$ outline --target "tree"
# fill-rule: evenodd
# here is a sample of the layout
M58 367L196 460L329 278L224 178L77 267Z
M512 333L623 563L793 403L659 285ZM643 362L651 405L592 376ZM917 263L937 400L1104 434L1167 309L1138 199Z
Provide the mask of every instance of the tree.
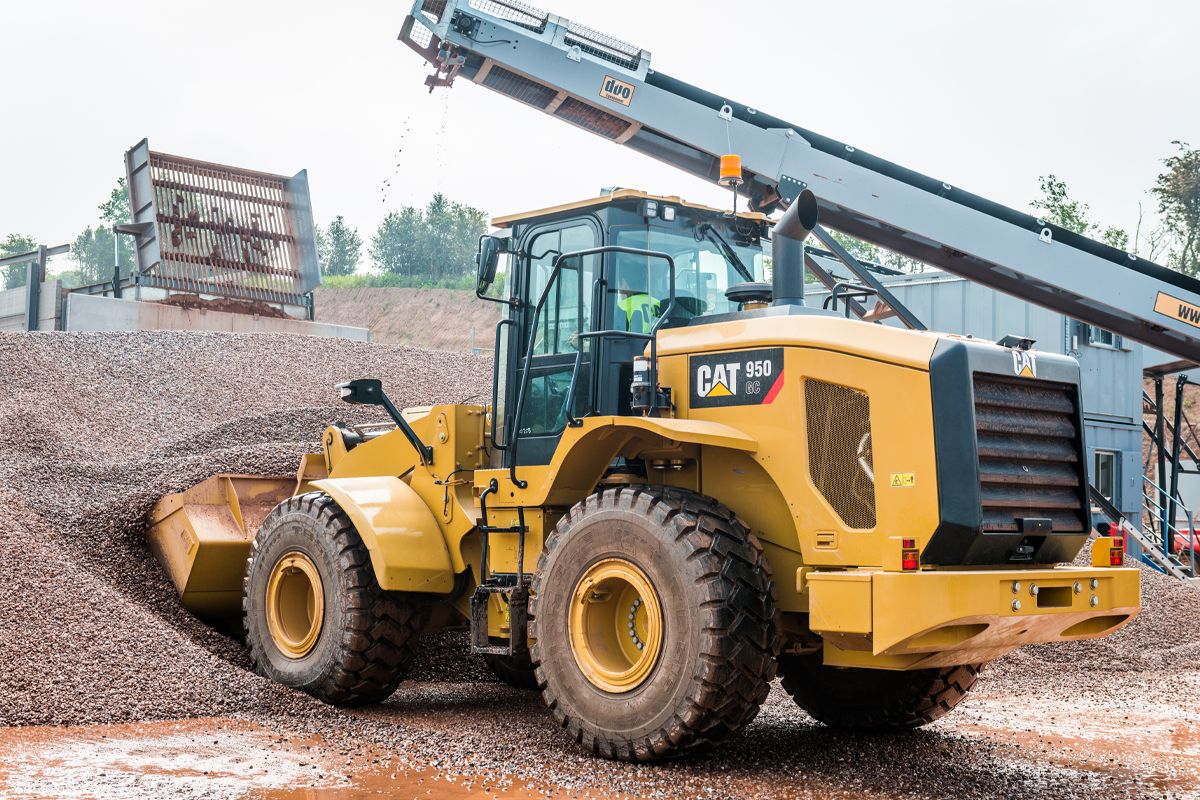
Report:
M479 238L487 229L485 213L478 209L451 201L440 193L436 193L424 209L408 206L388 214L372 238L369 253L374 264L383 271L434 282L451 282L473 274L474 258Z
M1041 216L1044 220L1085 236L1091 236L1117 249L1128 250L1130 237L1126 231L1116 226L1108 226L1104 228L1089 219L1089 205L1071 198L1066 182L1051 174L1039 177L1041 197L1031 202L1031 207L1042 212Z
M355 272L361 257L362 240L356 229L350 229L346 224L343 216L338 215L326 230L318 227L317 236L317 244L322 273L324 275L348 275Z
M114 246L112 225L128 223L133 219L126 178L118 178L117 186L111 192L109 198L99 205L100 223L94 228L90 226L77 236L71 246L71 257L76 262L79 279L84 283L96 283L111 280L113 274ZM120 274L127 277L134 264L135 254L131 237L121 235L120 248Z
M920 273L925 271L925 263L904 256L895 252L861 240L837 231L829 231L833 238L858 260L870 262L906 273Z
M37 249L37 244L32 237L15 234L9 234L0 244L0 258L27 253ZM27 263L8 265L3 271L4 288L16 288L24 286L26 281Z
M1088 235L1094 226L1088 218L1089 205L1070 198L1068 188L1065 182L1052 174L1039 177L1039 185L1042 196L1031 203L1032 208L1045 212L1041 216L1044 220L1082 235Z
M1168 265L1182 273L1194 276L1200 274L1200 150L1192 148L1186 143L1177 140L1172 142L1180 152L1163 160L1166 172L1159 175L1151 192L1158 201L1158 209L1165 227L1170 233L1172 241Z

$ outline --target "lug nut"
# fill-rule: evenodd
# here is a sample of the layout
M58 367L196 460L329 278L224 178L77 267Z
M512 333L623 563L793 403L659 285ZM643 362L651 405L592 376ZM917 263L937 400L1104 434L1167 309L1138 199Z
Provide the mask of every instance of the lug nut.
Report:
M1073 592L1076 594L1080 594L1082 590L1082 584L1076 580L1073 585Z
M1035 584L1030 584L1029 591L1030 595L1036 597L1039 593L1039 587Z
M1099 599L1096 595L1092 595L1089 602L1092 607L1096 607L1099 603Z
M1097 578L1092 578L1090 582L1090 588L1094 590L1098 588L1099 582Z
M1012 592L1015 594L1019 593L1020 589L1021 589L1021 585L1019 581L1012 581Z
M1013 599L1011 605L1013 612L1021 610L1021 601L1018 599Z

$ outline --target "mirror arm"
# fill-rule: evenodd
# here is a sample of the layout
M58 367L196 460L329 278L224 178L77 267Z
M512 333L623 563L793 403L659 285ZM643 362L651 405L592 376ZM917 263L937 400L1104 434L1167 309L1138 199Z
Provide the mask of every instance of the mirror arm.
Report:
M402 433L418 454L422 465L431 465L433 461L433 450L431 446L424 444L387 395L383 394L380 399L381 404L390 416L397 424Z

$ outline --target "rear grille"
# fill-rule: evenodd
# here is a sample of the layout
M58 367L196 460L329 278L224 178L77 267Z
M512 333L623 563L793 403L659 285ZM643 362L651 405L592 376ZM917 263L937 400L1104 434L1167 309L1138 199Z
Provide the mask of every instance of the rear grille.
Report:
M1080 434L1078 427L1077 387L1070 385L976 373L973 382L984 532L1020 532L1022 518L1050 518L1053 532L1078 532L1086 530L1083 467L1079 456Z
M851 388L808 378L804 383L810 477L814 484L834 510L850 528L867 529L876 526L876 509L871 438L869 397L864 393Z

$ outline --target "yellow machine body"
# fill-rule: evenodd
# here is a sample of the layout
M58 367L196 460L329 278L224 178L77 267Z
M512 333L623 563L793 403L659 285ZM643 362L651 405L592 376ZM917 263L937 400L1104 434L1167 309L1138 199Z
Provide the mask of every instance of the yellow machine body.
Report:
M479 495L494 478L499 488L489 500L490 525L502 527L515 523L518 506L526 513L525 570L532 571L547 532L570 506L602 486L624 480L605 473L615 457L640 458L651 467L649 481L698 491L731 507L763 543L776 580L777 606L785 616L785 630L804 630L821 638L794 637L786 646L794 652L823 647L827 664L907 669L989 660L1023 644L1099 637L1121 626L1139 612L1137 569L1036 567L901 570L898 547L902 538L922 549L937 524L939 503L929 363L941 335L908 332L831 317L799 316L729 321L659 332L659 383L674 389L675 406L670 416L592 416L565 430L549 465L517 468L525 488L512 484L509 470L492 468L487 446L487 408L452 404L405 411L405 417L434 453L432 464L423 464L399 430L390 430L348 450L337 427L326 430L323 454L305 456L296 479L215 476L191 490L164 498L151 514L151 542L191 610L210 617L237 613L248 543L271 506L292 492L327 491L349 516L371 553L373 569L382 589L443 595L465 617L471 588L479 581ZM804 399L807 380L851 388L869 397L876 518L869 528L849 527L814 483L805 429L829 420L809 420ZM783 347L783 383L770 404L692 409L688 401L689 359L691 355ZM489 555L494 571L517 570L517 534L494 534ZM507 636L503 605L497 602L489 621L492 636Z

